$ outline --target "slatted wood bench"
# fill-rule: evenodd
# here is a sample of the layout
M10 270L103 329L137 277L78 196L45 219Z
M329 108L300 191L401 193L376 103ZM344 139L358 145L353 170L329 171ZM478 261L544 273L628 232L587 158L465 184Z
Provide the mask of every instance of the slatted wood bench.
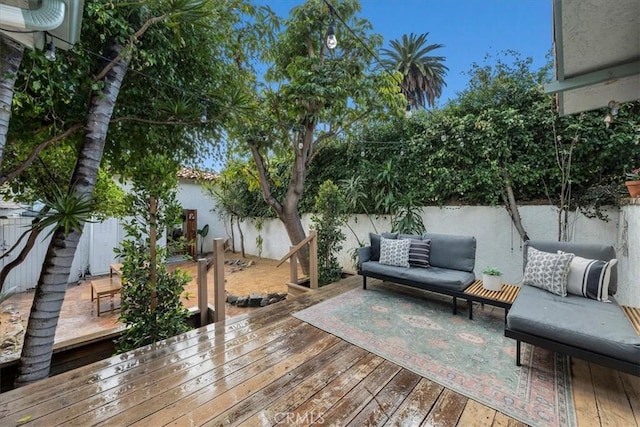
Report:
M476 280L463 292L466 294L469 307L469 319L473 319L473 301L494 306L505 308L505 323L506 321L506 316L517 296L520 289L520 286L509 284L502 284L502 287L500 291L491 291L483 288L482 280Z
M108 277L91 281L91 301L96 300L97 315L100 316L101 313L110 312L116 310L113 299L116 294L120 293L121 289L121 283L118 277ZM109 296L111 301L110 309L101 311L100 308L100 300L106 296Z
M622 310L629 320L637 333L640 337L640 307L621 306Z

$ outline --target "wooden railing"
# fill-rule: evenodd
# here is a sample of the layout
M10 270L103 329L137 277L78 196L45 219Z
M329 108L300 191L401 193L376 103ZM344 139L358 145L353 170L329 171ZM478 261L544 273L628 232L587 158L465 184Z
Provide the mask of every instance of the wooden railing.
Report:
M277 268L289 259L290 263L290 284L299 285L305 282L309 281L309 289L318 289L318 260L317 237L317 232L314 230L309 233L309 236L296 245L291 247L290 251L278 261ZM309 276L298 279L298 252L307 245L309 245Z
M217 237L214 241L214 250L212 256L207 258L198 259L198 305L200 313L200 326L208 325L212 319L215 324L215 322L225 321L225 304L226 300L225 293L224 268L224 246L225 240ZM208 290L207 273L212 268L214 268L214 287L213 285L214 296L213 319L209 318Z

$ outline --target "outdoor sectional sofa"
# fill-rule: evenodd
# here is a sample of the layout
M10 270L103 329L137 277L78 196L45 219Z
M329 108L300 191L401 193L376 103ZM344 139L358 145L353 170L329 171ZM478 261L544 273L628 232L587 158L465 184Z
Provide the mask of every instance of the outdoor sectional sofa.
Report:
M617 291L617 275L615 265L610 268L609 295L610 303L577 295L561 296L540 288L523 284L517 297L506 317L505 336L516 339L516 364L520 366L521 342L525 342L563 354L640 376L640 338L612 295ZM546 241L527 241L524 246L524 264L526 268L530 247L544 252L556 254L560 251L571 253L583 258L606 261L616 258L614 247L598 244L586 244Z
M457 297L467 299L463 291L475 281L474 271L476 248L476 239L472 236L427 233L422 236L392 233L384 233L380 235L370 233L371 245L358 249L358 272L363 278L363 289L366 289L368 277L443 294L453 297L453 313L457 314ZM381 238L392 239L405 239L429 242L428 257L428 267L403 267L380 263Z

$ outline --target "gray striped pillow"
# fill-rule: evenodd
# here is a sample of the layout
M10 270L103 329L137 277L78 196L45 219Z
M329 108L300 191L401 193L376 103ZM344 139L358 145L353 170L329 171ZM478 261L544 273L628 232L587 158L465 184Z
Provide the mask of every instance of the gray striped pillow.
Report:
M617 259L613 259L607 262L600 260L587 259L575 255L570 264L567 281L567 293L577 295L604 302L609 302L608 293L610 278L611 268L617 263Z
M409 265L412 267L428 268L430 266L429 262L430 256L430 247L431 239L419 240L411 239L409 254Z

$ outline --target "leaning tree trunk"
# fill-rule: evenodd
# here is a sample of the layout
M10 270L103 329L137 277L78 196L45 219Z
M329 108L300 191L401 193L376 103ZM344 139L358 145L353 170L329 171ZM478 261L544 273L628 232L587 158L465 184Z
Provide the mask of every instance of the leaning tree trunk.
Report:
M249 146L258 170L258 175L262 193L264 200L274 211L283 224L292 245L296 245L307 237L304 230L298 208L298 204L303 194L307 169L307 162L310 157L313 143L312 137L315 126L312 121L306 121L305 126L305 132L302 139L302 149L294 145L294 162L291 174L291 178L284 201L280 203L273 195L270 188L268 172L263 158L256 143L249 140ZM298 259L304 274L309 274L309 251L307 245L298 252Z
M517 203L513 189L512 182L508 171L504 170L504 183L506 195L504 202L505 202L505 206L511 218L512 222L516 228L521 238L525 242L529 240L529 237L526 232L522 223Z
M72 263L82 230L75 230L65 236L63 229L59 228L54 233L48 249L37 286L31 310L20 361L18 376L15 382L16 387L24 385L47 377L49 373L55 334L71 268ZM103 154L108 127L129 61L121 58L111 66L102 79L104 86L101 92L93 94L90 104L85 137L71 181L71 189L79 198L90 198L93 192ZM112 46L109 58L118 58L123 46Z
M4 36L0 35L0 164L2 163L12 108L12 102L15 82L22 59L24 50L24 46L9 39Z

